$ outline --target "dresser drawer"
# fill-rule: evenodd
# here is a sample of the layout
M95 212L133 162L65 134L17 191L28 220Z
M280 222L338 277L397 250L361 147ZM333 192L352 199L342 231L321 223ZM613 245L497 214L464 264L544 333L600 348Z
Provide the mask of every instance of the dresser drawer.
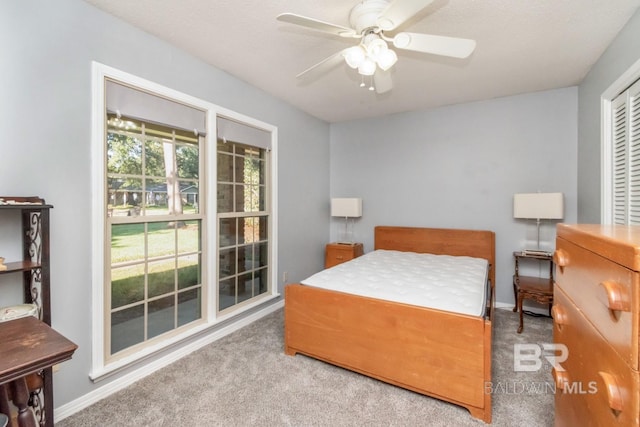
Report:
M555 369L556 389L555 399L556 409L556 426L592 425L597 426L638 426L638 421L640 392L638 372L630 369L627 363L583 315L576 307L573 300L558 287L554 291L554 343L567 345L568 358L560 364L561 369Z
M325 268L329 268L363 255L363 246L361 243L349 244L334 243L326 245L325 253Z
M572 243L558 237L554 257L556 264L555 287L563 290L605 339L633 369L638 369L638 350L637 311L633 310L637 297L633 291L637 284L637 273Z

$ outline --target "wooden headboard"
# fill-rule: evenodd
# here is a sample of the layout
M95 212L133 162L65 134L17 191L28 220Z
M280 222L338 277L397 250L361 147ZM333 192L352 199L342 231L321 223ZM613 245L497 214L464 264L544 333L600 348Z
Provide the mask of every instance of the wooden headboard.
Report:
M487 259L491 266L489 273L491 286L495 288L495 233L491 231L478 230L446 229L411 227L376 226L374 232L374 249L381 249L416 252L421 253L444 254L458 256L469 256Z

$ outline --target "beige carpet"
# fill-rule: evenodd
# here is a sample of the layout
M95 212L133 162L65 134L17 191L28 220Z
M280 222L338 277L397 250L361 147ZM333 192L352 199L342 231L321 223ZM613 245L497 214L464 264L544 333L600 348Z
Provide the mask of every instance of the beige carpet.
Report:
M475 419L463 408L396 387L299 355L292 357L283 354L283 311L279 310L255 323L197 351L125 389L58 423L57 427L94 426L475 426L486 425ZM521 335L516 334L517 316L509 310L497 310L494 325L493 380L496 390L493 400L493 426L552 426L554 409L550 366L546 361L539 372L514 372L513 343L539 344L552 342L552 324L550 319L525 316L525 329Z

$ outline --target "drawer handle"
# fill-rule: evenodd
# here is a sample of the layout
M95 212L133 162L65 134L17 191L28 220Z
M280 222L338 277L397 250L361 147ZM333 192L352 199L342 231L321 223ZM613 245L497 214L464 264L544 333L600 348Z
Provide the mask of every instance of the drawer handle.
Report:
M554 304L552 307L551 314L554 321L558 326L560 330L562 325L566 325L568 322L568 317L565 310L560 305Z
M616 282L610 281L606 281L599 284L599 289L598 298L609 310L614 311L630 312L631 310L628 293L624 286Z
M623 408L623 400L621 390L617 382L616 377L608 373L600 371L599 374L603 380L605 385L609 407L614 411L622 412Z
M562 249L557 249L554 253L553 258L553 262L554 262L556 266L560 267L561 271L565 266L567 266L569 262L569 257L567 253L567 252Z
M337 261L338 260L341 260L345 258L342 256L336 256Z
M557 389L561 390L565 390L564 389L565 384L569 382L569 376L567 371L565 370L560 371L558 370L554 367L553 369L552 367L552 375Z

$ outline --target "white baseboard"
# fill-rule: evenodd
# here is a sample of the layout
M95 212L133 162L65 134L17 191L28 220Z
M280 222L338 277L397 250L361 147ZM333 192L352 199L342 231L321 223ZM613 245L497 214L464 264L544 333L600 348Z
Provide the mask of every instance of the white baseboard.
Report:
M193 352L234 332L275 311L284 307L284 299L262 309L250 315L224 327L185 346L179 348L163 357L146 364L142 366L138 369L104 385L72 401L54 409L54 423L58 422L120 390Z

